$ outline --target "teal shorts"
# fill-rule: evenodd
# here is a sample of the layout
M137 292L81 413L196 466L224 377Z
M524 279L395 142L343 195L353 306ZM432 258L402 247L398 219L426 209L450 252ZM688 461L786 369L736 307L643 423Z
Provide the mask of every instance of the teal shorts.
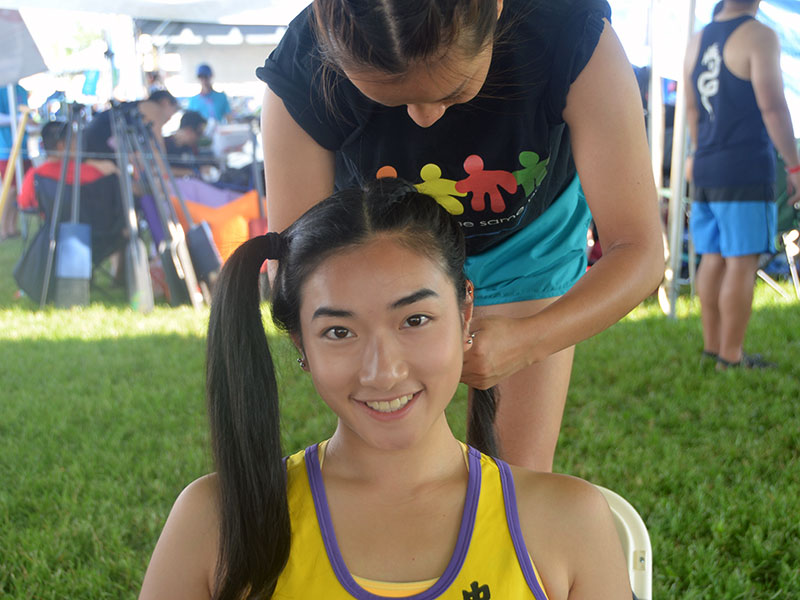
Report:
M587 232L592 218L577 176L569 186L544 213L531 223L497 246L481 254L467 257L465 265L466 274L475 286L475 305L482 306L518 302L560 296L569 290L585 272L587 267Z

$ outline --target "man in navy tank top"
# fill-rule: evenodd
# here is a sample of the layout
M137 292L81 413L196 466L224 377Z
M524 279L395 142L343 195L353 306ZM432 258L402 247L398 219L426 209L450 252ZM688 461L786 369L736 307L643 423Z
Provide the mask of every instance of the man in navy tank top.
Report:
M800 163L790 115L785 98L780 63L780 42L775 32L755 19L760 0L724 0L713 21L690 40L685 60L687 112L692 148L687 165L687 176L695 184L695 195L691 213L690 230L697 252L702 256L695 284L700 298L704 346L703 355L716 361L717 371L733 367L760 368L775 366L759 356L745 353L742 348L750 316L755 278L760 254L773 251L776 232L777 209L774 201L775 149L780 153L786 166L791 205L800 201Z

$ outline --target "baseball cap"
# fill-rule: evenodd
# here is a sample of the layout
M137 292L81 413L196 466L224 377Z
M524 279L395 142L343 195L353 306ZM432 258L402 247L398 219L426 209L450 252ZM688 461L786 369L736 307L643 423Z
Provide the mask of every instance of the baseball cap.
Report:
M198 66L196 73L197 77L212 77L212 71L211 67L207 64L202 64Z

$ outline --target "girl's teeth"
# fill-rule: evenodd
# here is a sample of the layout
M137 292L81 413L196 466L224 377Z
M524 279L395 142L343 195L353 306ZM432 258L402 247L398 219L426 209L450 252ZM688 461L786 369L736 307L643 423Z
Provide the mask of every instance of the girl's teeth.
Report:
M374 410L385 413L393 412L398 410L405 406L411 399L414 395L406 395L390 401L382 402L366 402L367 405Z

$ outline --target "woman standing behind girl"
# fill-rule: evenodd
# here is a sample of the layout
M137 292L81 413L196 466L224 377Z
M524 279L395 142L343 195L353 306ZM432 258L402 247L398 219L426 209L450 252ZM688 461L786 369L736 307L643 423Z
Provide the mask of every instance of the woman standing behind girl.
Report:
M477 390L497 385L501 398L496 419L502 457L509 462L537 470L551 470L572 368L574 345L615 323L657 287L663 272L662 238L641 105L633 71L608 21L610 9L606 0L317 0L291 23L278 47L256 73L267 83L262 121L270 228L280 232L306 210L333 192L389 174L411 181L457 216L467 239L467 275L475 284L474 346L467 356L461 380ZM605 253L586 275L586 233L593 217Z
M458 386L464 355L474 350L469 328L473 309L472 288L463 275L464 241L459 225L431 198L396 180L378 180L365 189L343 191L316 205L282 234L272 233L245 243L226 263L218 283L209 326L207 366L207 394L216 472L191 483L176 501L152 557L139 598L202 599L274 598L286 600L405 597L414 599L630 599L631 593L619 541L606 502L595 487L575 478L511 467L457 441L443 413ZM298 349L300 367L309 372L320 397L339 417L332 438L282 461L277 387L260 311L258 275L265 259L278 259L272 304L273 321L288 332ZM473 418L491 447L492 408L479 395L473 405Z

